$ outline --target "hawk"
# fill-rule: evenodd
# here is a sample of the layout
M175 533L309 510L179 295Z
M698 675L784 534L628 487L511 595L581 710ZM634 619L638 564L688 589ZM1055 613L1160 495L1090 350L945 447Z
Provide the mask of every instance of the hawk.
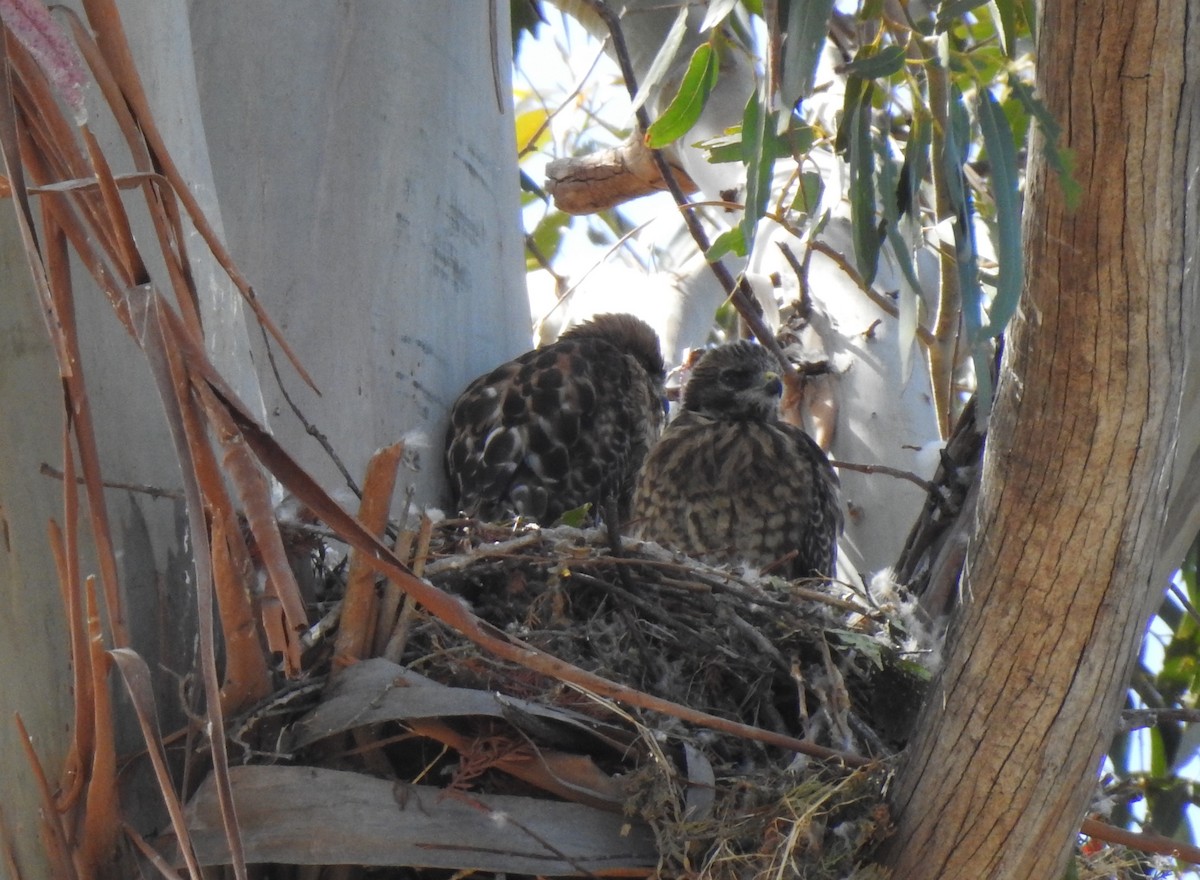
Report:
M779 420L778 405L783 386L771 353L751 342L740 341L710 350L698 361L685 388L683 407L647 458L638 479L633 502L633 532L641 537L700 558L718 562L742 561L766 568L778 563L777 572L789 577L833 577L836 558L836 540L843 524L838 480L824 452L802 429Z
M556 342L524 354L472 382L453 405L447 436L445 463L457 509L490 521L524 515L548 526L564 513L590 502L596 511L615 500L620 519L627 517L635 476L650 447L661 433L665 417L665 369L657 335L646 323L629 314L603 314L564 333Z

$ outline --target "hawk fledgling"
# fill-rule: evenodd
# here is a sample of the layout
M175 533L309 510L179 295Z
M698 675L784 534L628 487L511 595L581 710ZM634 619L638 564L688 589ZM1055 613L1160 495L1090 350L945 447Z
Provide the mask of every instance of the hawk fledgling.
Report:
M744 561L763 568L793 556L778 572L788 577L833 576L842 517L838 480L823 451L802 429L778 420L778 406L783 386L771 354L756 344L745 341L724 345L703 355L685 388L683 411L672 421L643 464L633 501L634 533L664 546L713 561Z
M615 499L619 517L625 519L637 471L662 429L664 418L664 365L656 333L640 319L626 314L604 314L566 332L556 342L524 354L472 382L453 406L446 441L446 464L456 508L485 519L496 520L521 514L548 526L566 512L590 502L600 512L609 499Z

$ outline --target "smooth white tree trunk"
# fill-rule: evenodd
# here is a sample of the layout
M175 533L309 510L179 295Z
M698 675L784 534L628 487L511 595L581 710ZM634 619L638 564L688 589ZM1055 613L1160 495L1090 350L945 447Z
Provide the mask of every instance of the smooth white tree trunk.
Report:
M357 480L372 450L408 435L416 469L400 479L417 487L417 501L439 503L442 489L441 445L447 407L470 379L529 345L529 310L525 299L510 81L511 45L507 25L492 35L487 4L379 0L349 4L312 0L274 0L239 4L191 3L203 115L232 250L309 369L323 396L316 396L284 365L284 385L309 419L323 431ZM341 480L327 456L292 414L269 373L260 346L256 354L274 432L326 486Z

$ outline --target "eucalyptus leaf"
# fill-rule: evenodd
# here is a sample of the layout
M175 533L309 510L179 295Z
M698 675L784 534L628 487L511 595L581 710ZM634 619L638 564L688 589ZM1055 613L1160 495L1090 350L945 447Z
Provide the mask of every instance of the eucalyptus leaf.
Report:
M868 658L872 665L879 669L883 669L883 645L874 638L868 635L840 629L834 629L827 632L838 640L837 641L847 647L858 651Z
M757 89L748 101L743 119L742 140L743 161L746 165L746 184L745 207L741 223L742 237L746 252L752 250L758 222L765 212L769 200L775 157L771 140L774 136L774 122L776 114L767 110L765 97Z
M871 95L872 87L869 83L862 100L857 103L852 116L843 119L842 128L848 130L850 176L849 187L852 233L857 269L864 282L869 285L876 275L880 238L876 225L875 160L871 137Z
M721 234L713 241L705 255L707 262L715 262L731 252L740 257L746 256L747 250L741 226L737 226Z
M709 0L705 16L699 28L700 32L706 31L722 23L736 7L738 0ZM681 12L685 12L689 5L685 3L681 5Z
M677 94L665 111L650 127L646 136L647 145L653 149L658 149L673 143L689 131L699 119L709 96L718 79L718 64L716 54L711 46L706 43L696 49L692 56Z
M586 524L590 512L592 504L586 501L583 505L564 512L560 517L557 524L577 528L579 528Z
M842 121L835 136L834 145L836 152L849 162L850 155L850 144L852 127L848 122L856 117L859 105L865 102L870 107L872 82L860 77L851 75L847 78L844 91L842 114Z
M981 336L998 336L1004 330L1016 309L1023 282L1023 261L1021 235L1021 211L1017 157L1011 129L1001 107L989 91L981 90L977 115L985 147L991 160L991 184L996 207L996 247L999 266L996 293L991 305L988 324L980 329Z
M834 5L834 0L787 0L787 37L783 50L782 71L780 89L783 106L790 110L796 103L810 94L813 88L817 63L828 33L828 24Z
M648 97L658 86L674 61L687 30L688 6L684 3L679 10L673 23L667 34L663 44L646 74L641 80L636 94L632 102L631 113L635 113L644 104Z
M897 193L898 210L900 215L909 215L920 221L919 199L920 189L929 171L929 155L932 139L932 120L924 113L917 113L912 120L901 169L901 178Z
M863 47L855 59L845 66L845 71L866 79L885 78L903 69L905 62L905 53L902 47L895 45L889 45L881 48L876 51L870 46Z
M807 171L800 174L797 192L791 204L791 209L809 216L814 216L819 205L824 191L824 182L819 172L813 171Z
M937 18L937 29L943 32L969 12L989 2L989 0L945 0L938 9Z
M696 145L705 151L706 159L710 164L718 164L742 161L741 130L739 125L734 133L708 139L700 142Z
M889 139L881 134L876 141L878 187L882 197L885 233L893 255L900 268L902 279L899 303L899 347L901 374L905 379L909 375L912 344L916 336L920 283L917 278L909 245L901 231L900 200L894 196L902 186L902 175L897 172Z
M1012 59L1016 59L1016 38L1017 28L1015 0L993 0L992 8L999 25L997 29L1002 41L1002 46L1007 56Z

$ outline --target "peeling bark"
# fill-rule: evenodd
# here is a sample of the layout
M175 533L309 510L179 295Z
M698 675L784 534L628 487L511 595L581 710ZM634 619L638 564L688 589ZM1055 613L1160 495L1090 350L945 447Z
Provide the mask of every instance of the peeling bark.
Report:
M667 185L640 133L636 133L619 147L577 157L554 160L547 165L545 187L559 210L575 215L592 214L649 194L667 189ZM689 195L696 192L698 187L676 163L671 167L683 192Z
M898 831L882 858L898 878L954 877L1019 878L1061 876L1101 759L1116 724L1126 681L1151 611L1161 595L1159 547L1173 545L1164 516L1183 480L1172 472L1179 447L1187 349L1195 338L1196 191L1187 192L1198 166L1196 58L1200 58L1200 5L1184 3L1048 2L1040 8L1039 89L1075 158L1081 201L1072 211L1040 145L1033 152L1026 199L1024 238L1027 281L1018 315L1009 331L984 465L977 526L969 551L960 616L952 629L946 666L924 712L894 792Z

